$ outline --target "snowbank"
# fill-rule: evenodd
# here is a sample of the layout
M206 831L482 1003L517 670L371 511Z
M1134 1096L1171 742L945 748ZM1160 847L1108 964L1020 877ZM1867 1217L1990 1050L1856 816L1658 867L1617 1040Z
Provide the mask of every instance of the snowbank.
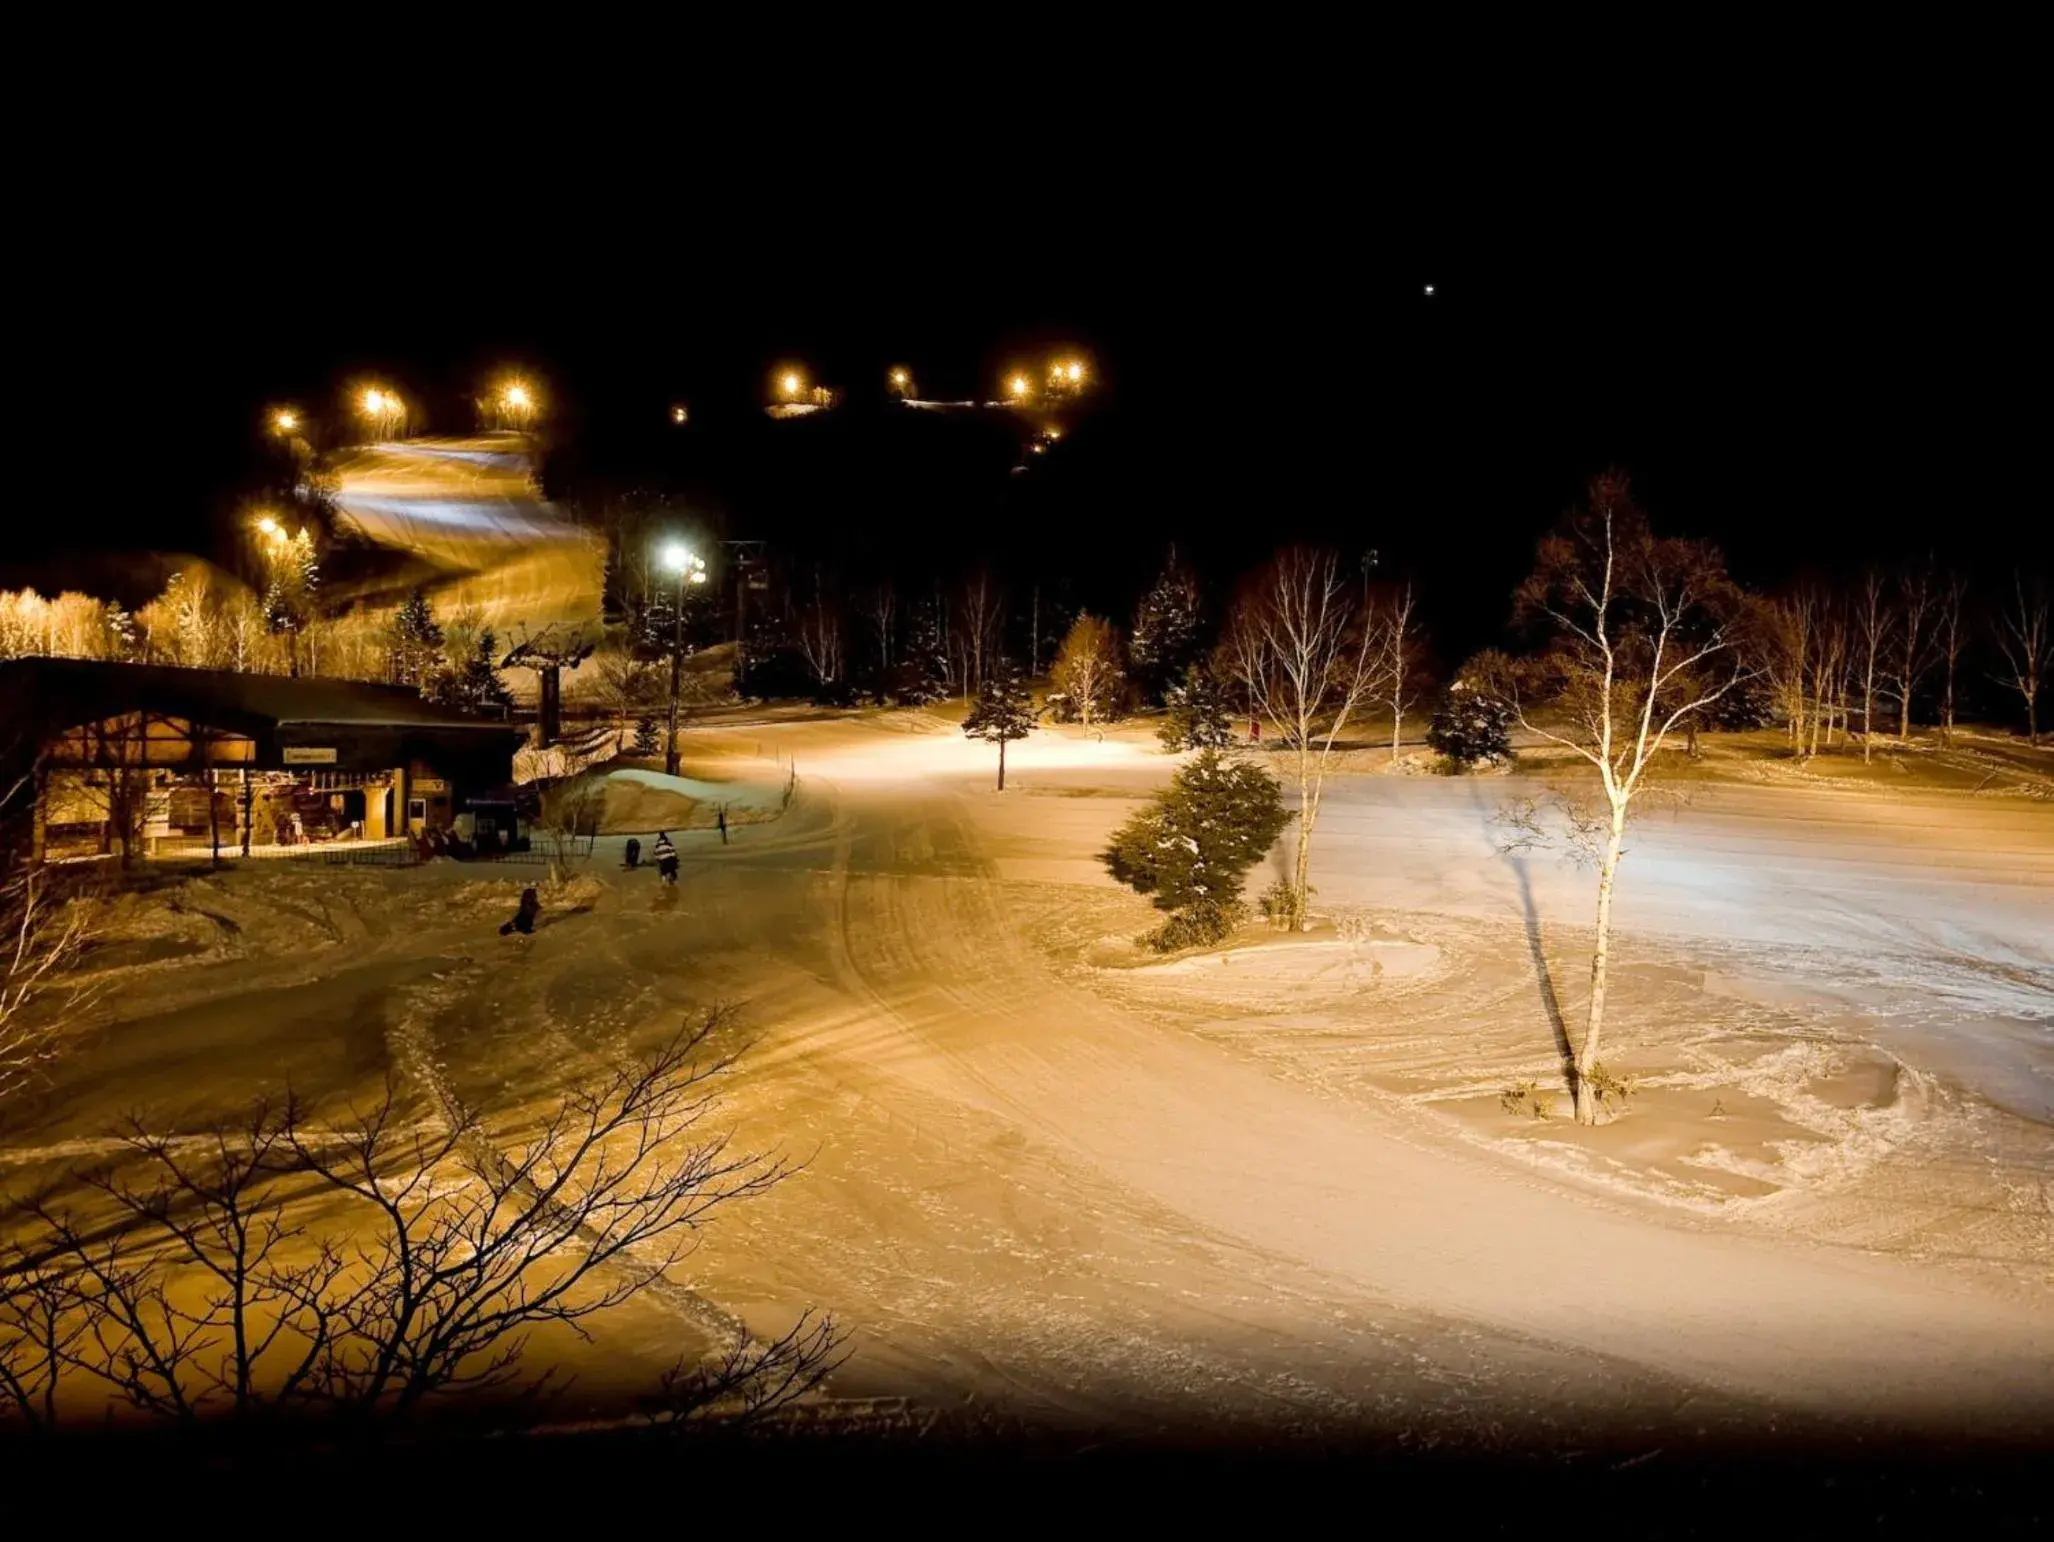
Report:
M609 772L604 779L599 833L603 835L647 834L657 831L712 827L724 806L731 825L763 822L776 817L783 807L784 783L753 779L720 780L678 776L637 768L625 768Z

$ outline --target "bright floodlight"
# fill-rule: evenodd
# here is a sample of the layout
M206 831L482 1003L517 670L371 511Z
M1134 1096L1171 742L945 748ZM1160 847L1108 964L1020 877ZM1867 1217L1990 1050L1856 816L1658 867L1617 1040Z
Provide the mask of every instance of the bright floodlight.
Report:
M280 528L275 518L267 514L260 517L257 522L257 529L267 537L276 537L280 532Z
M376 388L368 388L362 394L361 407L364 413L373 416L381 414L386 408L386 397L384 392Z
M903 389L908 383L908 372L902 368L896 368L891 371L890 378L892 384Z
M1431 284L1424 285L1424 294L1429 297L1433 296L1435 292L1435 286Z
M505 397L508 405L516 409L527 409L531 404L531 398L525 386L518 384L512 384L505 390Z
M688 419L688 411L683 405L673 407L671 414L672 421L676 424L684 424Z
M1009 393L1014 397L1018 398L1025 397L1030 389L1030 383L1024 374L1015 374L1009 382Z
M1079 363L1073 362L1067 365L1065 373L1070 382L1075 383L1080 382L1083 374L1083 366Z
M275 413L273 419L274 427L280 432L291 432L297 425L298 420L296 413L288 409L282 409Z
M787 397L796 397L800 392L802 384L800 376L795 372L788 371L781 378L780 385L782 393Z
M661 553L661 561L667 570L683 573L691 567L693 558L687 548L680 542L670 542L665 545Z

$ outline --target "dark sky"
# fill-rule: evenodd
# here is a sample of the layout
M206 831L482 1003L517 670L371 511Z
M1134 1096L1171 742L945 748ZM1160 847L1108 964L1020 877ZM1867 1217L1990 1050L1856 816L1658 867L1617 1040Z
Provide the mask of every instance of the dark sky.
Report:
M2028 470L2044 418L2044 309L2022 223L1994 173L1913 187L1887 166L1840 168L1829 188L1800 174L1648 192L1646 174L1570 195L1451 179L1422 200L1327 149L1263 159L1123 162L1060 183L974 164L907 164L871 143L853 163L793 169L739 147L724 171L609 173L566 157L518 168L421 165L400 175L337 177L319 200L265 198L261 170L195 181L140 167L84 205L59 177L31 184L33 295L22 373L38 384L8 454L12 576L72 547L204 547L245 484L263 403L328 400L349 373L373 369L430 407L432 427L463 428L462 394L504 360L520 361L546 382L567 438L595 444L687 395L710 422L748 419L771 363L797 357L823 379L861 387L905 360L929 395L988 389L1006 363L1069 342L1096 360L1103 413L1063 470L1007 504L967 489L955 528L933 500L898 518L888 488L853 486L830 522L860 521L876 549L990 538L1106 591L1126 584L1175 538L1222 576L1287 537L1329 540L1420 571L1460 630L1491 625L1538 532L1597 469L1624 464L1661 528L1720 539L1741 574L1765 581L1930 547L1987 568L2048 561L2047 498ZM790 538L790 510L729 486L731 533Z

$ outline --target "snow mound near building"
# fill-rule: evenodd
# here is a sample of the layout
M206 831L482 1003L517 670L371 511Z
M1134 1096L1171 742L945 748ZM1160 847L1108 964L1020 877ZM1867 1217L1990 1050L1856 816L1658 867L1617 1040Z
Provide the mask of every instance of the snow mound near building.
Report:
M649 834L657 831L712 827L723 804L731 825L753 823L773 818L781 811L783 787L750 779L722 780L668 775L640 768L621 768L605 775L599 833L603 835Z

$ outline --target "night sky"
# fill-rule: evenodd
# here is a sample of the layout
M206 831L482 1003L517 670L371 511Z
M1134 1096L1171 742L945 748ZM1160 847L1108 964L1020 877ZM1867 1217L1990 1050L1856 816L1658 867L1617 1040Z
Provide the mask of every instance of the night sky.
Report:
M1387 570L1418 573L1438 629L1467 645L1491 639L1536 535L1598 469L1627 466L1660 528L1721 540L1742 577L1765 583L1930 549L1990 574L2049 562L2045 495L2025 474L2043 413L2024 243L1967 190L1944 228L1881 201L1818 198L1796 183L1641 209L1448 197L1427 217L1311 171L1219 179L1197 164L1138 180L951 202L934 195L952 168L916 170L888 195L829 176L766 201L595 183L573 203L554 174L438 202L414 178L350 194L287 241L252 240L276 209L224 226L238 199L137 173L127 195L38 225L30 403L9 459L15 534L4 577L52 582L79 548L209 549L250 480L265 402L330 403L347 376L375 371L426 407L430 431L466 431L465 396L508 361L545 383L564 466L630 480L663 457L667 404L690 399L700 448L672 479L701 487L728 531L798 547L857 531L869 560L943 565L980 559L1072 577L1090 602L1120 606L1176 540L1218 587L1285 538L1381 550ZM926 396L991 395L1001 370L1080 347L1100 377L1094 414L1023 490L983 449L909 435L855 402L839 424L767 425L758 412L770 367L787 358L860 396L904 362ZM946 469L907 491L925 455Z

